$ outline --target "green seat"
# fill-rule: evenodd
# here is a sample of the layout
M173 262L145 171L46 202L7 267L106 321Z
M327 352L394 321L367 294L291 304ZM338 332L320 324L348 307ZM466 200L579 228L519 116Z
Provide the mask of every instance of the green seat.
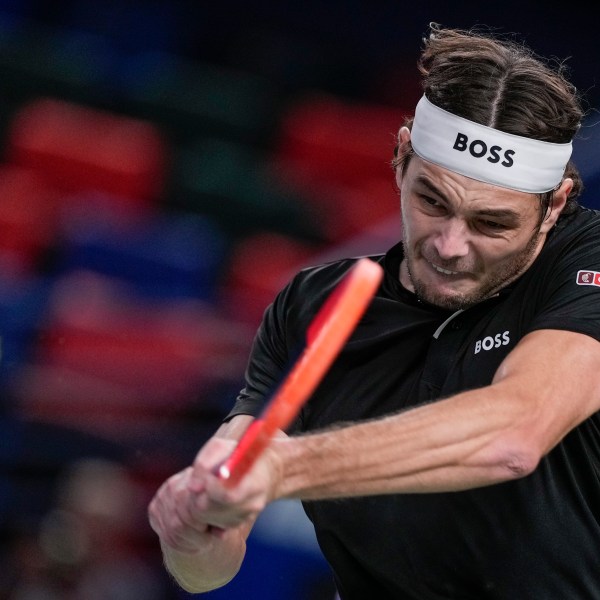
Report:
M123 95L136 113L162 125L174 135L176 140L188 141L199 135L216 136L249 143L263 143L269 136L275 121L279 99L277 87L264 78L245 72L182 58L162 52L146 52L130 58L122 68Z
M215 218L224 229L235 235L243 235L256 231L271 230L306 238L319 239L321 235L319 223L310 212L308 205L279 183L269 169L269 162L250 147L226 140L210 138L182 148L179 155L175 157L172 176L166 199L167 204L190 211L204 213Z

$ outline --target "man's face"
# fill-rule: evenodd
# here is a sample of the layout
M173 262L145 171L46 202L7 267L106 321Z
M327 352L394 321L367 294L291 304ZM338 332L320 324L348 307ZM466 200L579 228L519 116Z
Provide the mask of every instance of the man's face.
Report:
M465 308L492 296L522 274L531 264L539 253L554 219L545 220L540 227L539 199L536 195L502 188L468 178L413 156L403 174L397 172L397 182L401 192L403 239L405 255L400 276L402 283L427 302L451 310Z

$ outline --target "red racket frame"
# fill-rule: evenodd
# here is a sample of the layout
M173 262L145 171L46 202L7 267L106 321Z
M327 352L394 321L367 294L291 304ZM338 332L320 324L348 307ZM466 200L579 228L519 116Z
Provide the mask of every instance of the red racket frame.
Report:
M308 328L305 348L260 415L255 419L239 441L231 455L217 468L216 473L231 486L235 485L247 472L267 446L275 433L288 427L325 375L352 333L377 290L383 275L383 269L379 264L367 258L360 258L330 294Z

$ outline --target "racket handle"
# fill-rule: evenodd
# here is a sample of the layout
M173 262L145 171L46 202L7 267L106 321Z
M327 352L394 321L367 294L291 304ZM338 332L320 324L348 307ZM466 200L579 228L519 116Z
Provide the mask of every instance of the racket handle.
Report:
M215 474L226 482L228 486L234 486L247 472L263 450L268 444L270 440L270 436L266 434L264 423L262 419L258 418L252 422L242 437L229 457L214 469Z

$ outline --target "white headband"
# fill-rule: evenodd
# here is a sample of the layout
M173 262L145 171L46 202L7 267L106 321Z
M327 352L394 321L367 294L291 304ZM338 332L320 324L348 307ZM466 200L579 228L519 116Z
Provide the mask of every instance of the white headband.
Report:
M502 187L530 193L542 193L554 189L561 181L572 151L572 143L557 144L509 134L471 121L448 112L434 105L424 95L417 104L411 134L412 147L417 155L428 161L465 176Z

